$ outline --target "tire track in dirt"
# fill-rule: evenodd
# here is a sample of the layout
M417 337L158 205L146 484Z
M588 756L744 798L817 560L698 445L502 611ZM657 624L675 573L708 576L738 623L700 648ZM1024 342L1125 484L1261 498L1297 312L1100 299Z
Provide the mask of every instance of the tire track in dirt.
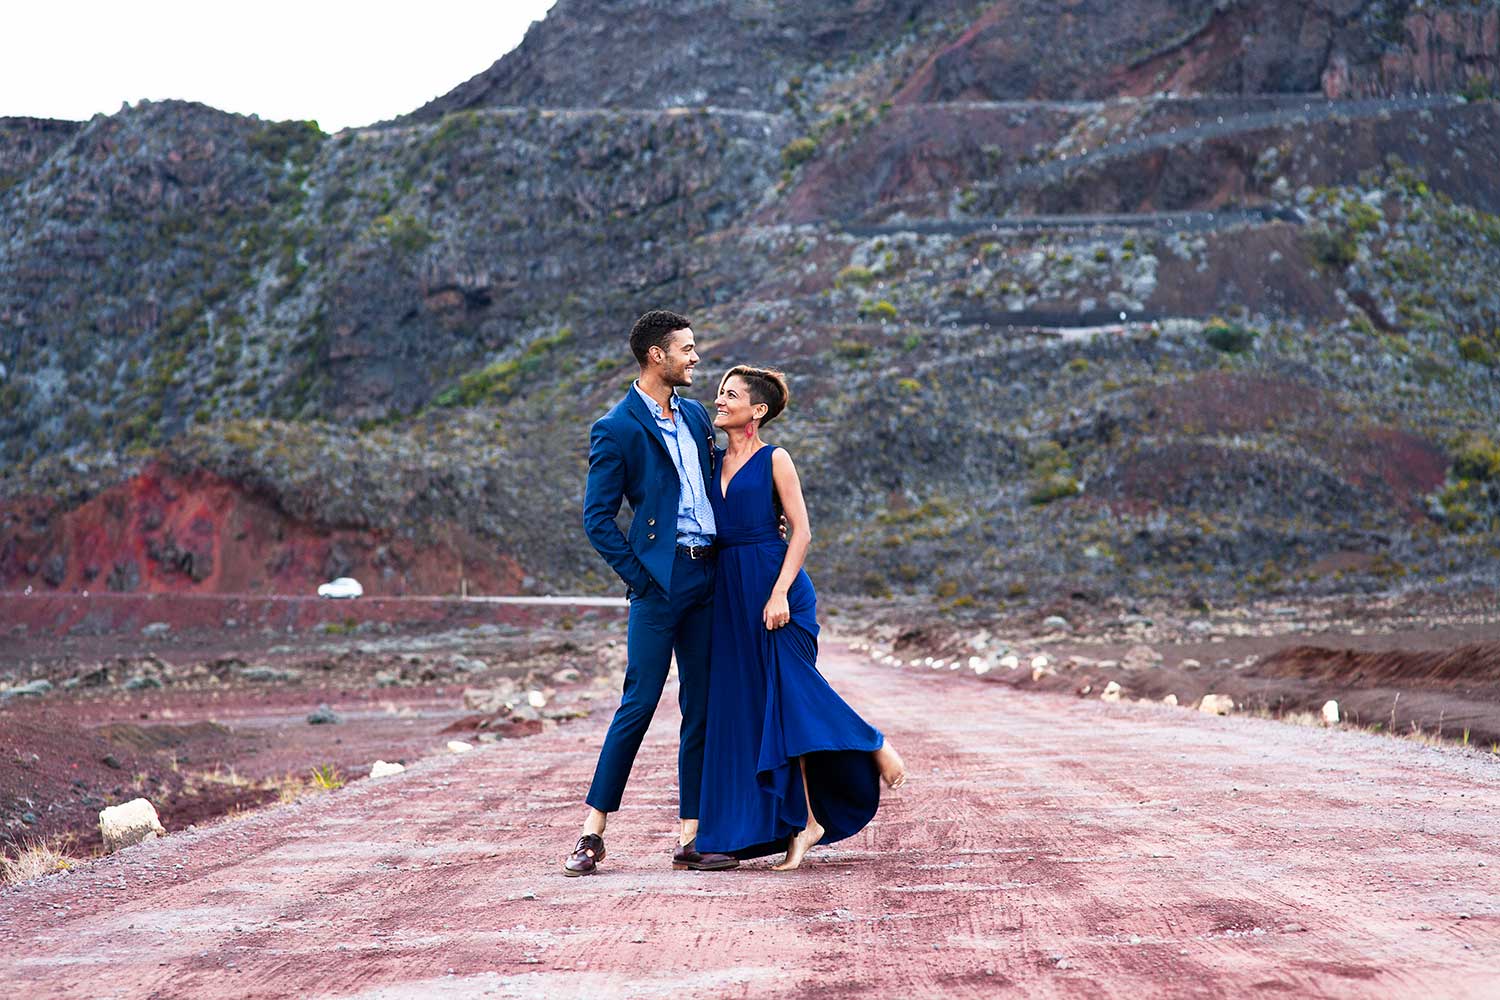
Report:
M555 867L576 836L584 790L609 713L540 736L423 761L396 778L357 782L338 793L139 846L75 873L0 893L0 974L16 996L369 997L792 997L814 984L823 996L1233 996L1261 990L1304 996L1495 996L1500 952L1500 855L1489 836L1500 799L1500 768L1482 756L1361 734L1025 693L964 678L875 667L830 641L824 648L829 677L906 755L913 777L860 836L819 851L800 873L775 873L758 863L730 873L673 873L668 867L675 823L675 694L669 690L607 839L609 855L599 876L565 880Z

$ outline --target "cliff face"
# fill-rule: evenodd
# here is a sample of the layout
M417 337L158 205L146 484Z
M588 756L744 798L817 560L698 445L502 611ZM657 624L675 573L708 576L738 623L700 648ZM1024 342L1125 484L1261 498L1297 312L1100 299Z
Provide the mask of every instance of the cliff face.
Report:
M776 431L802 460L820 541L814 566L835 590L923 590L978 601L1062 580L1089 591L1377 586L1439 564L1455 579L1485 579L1500 500L1500 466L1488 474L1500 347L1500 115L1493 100L1500 5L1371 3L992 3L561 3L513 54L403 121L327 136L308 123L269 123L184 103L143 104L84 124L0 120L0 454L4 459L0 586L296 590L342 568L384 593L453 588L454 565L492 589L610 588L577 528L587 426L631 377L623 332L643 309L669 305L693 316L711 370L744 359L780 364L793 374L796 406ZM142 491L161 498L161 518L131 512Z

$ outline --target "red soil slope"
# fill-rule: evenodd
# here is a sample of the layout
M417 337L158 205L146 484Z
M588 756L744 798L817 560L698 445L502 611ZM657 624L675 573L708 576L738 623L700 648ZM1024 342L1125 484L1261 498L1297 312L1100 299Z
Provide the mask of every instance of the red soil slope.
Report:
M370 531L332 529L291 518L273 504L237 484L201 471L176 476L153 464L134 477L68 509L66 502L48 498L23 498L0 505L0 589L52 589L70 591L233 593L310 593L318 584L338 575L355 575L370 594L457 593L461 573L473 591L508 595L518 592L523 571L512 559L456 529L447 545L431 545Z

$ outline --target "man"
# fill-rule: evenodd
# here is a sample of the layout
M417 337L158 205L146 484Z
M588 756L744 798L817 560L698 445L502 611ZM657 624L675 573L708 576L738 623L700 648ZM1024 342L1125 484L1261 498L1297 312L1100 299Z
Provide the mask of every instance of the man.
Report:
M708 495L713 426L702 404L676 396L677 387L690 385L699 358L688 319L659 309L642 315L631 330L630 345L641 372L622 400L592 426L583 523L591 543L627 585L630 602L627 643L628 657L622 700L607 733L586 801L590 808L578 844L562 865L567 876L592 875L605 855L603 837L609 812L617 811L634 759L663 691L673 650L677 656L682 717L678 763L681 829L673 869L716 870L737 867L736 858L695 851L707 700L715 525ZM628 539L615 522L623 498L633 512Z

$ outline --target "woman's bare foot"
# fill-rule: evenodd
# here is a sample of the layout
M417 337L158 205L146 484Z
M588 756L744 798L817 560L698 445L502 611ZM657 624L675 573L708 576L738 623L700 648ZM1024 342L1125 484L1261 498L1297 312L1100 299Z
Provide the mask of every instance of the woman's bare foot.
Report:
M906 779L906 773L903 760L887 739L879 750L874 751L873 755L882 779L889 788L894 789L901 787Z
M786 858L771 869L777 871L790 871L799 867L809 850L821 840L825 832L824 828L810 815L807 827L790 838Z

